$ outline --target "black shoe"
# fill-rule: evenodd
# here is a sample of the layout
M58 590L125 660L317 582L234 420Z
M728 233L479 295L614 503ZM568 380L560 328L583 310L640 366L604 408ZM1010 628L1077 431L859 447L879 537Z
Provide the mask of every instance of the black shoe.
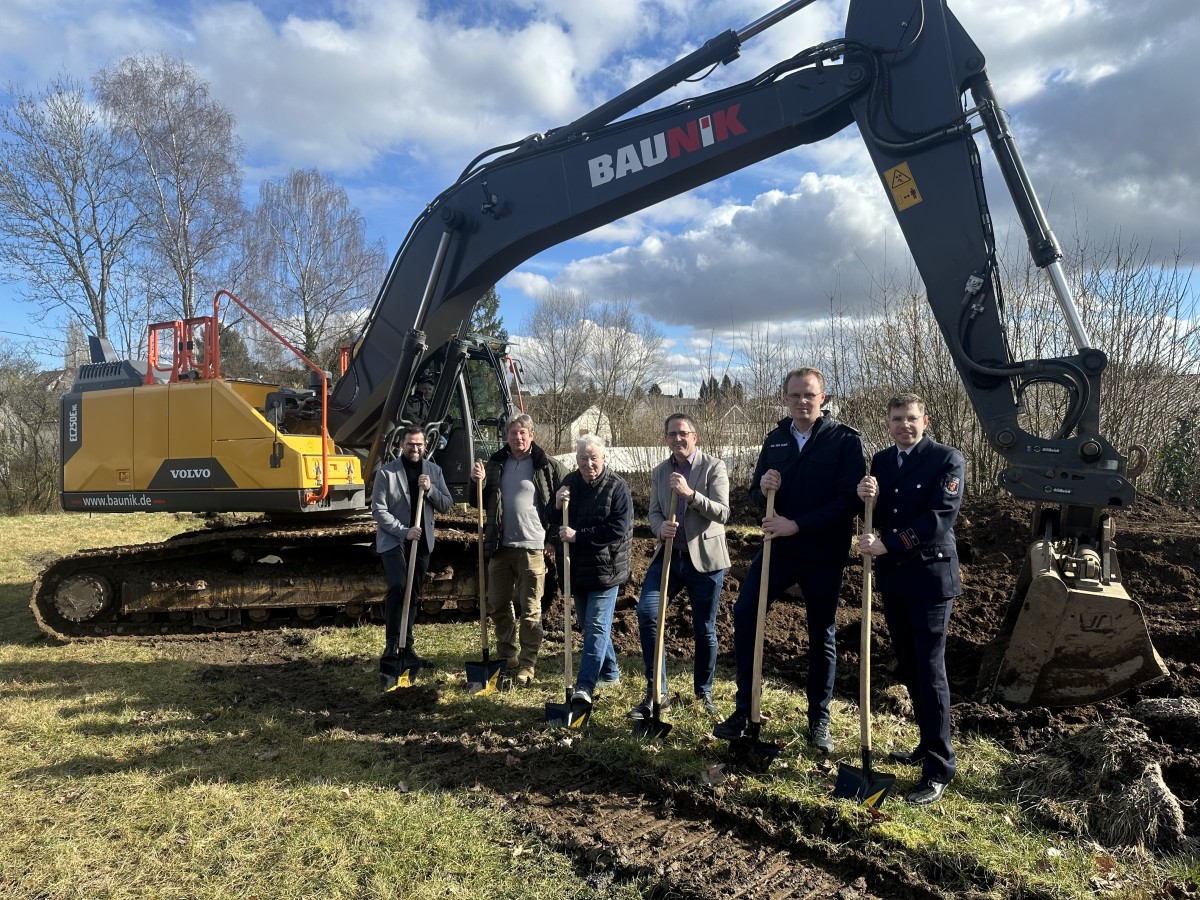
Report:
M905 799L910 803L918 805L929 805L940 800L946 788L946 784L928 779L924 779L908 792Z
M711 693L701 692L696 694L696 701L704 710L708 715L718 715L718 708L712 698Z
M712 733L716 738L729 741L733 741L742 737L749 723L749 712L744 710L736 710L731 716L713 728Z
M627 714L628 719L634 721L645 721L652 718L653 704L653 695L648 691L647 693L638 704L631 708ZM659 714L669 711L672 705L670 699L664 696L659 705Z
M406 652L403 658L405 668L433 668L434 664L429 660L416 654L415 652Z
M924 759L924 754L919 754L915 751L892 751L887 754L887 759L893 762L904 765L913 766L922 766Z
M820 722L809 725L808 745L813 748L825 754L829 754L833 752L834 746L828 723L823 722Z

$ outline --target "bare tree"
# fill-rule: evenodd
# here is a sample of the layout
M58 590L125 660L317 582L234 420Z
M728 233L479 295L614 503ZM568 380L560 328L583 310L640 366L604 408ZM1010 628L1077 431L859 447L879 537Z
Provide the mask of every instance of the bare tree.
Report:
M1185 493L1192 470L1183 464L1196 424L1195 375L1200 372L1200 335L1190 289L1191 272L1181 268L1179 253L1161 259L1118 237L1095 243L1085 236L1066 254L1063 265L1093 345L1109 355L1100 432L1122 451L1137 443L1149 449L1151 458L1146 483L1172 486L1173 492ZM855 336L851 367L867 374L843 408L843 418L861 428L870 445L889 394L912 389L926 398L933 436L962 448L968 463L968 480L973 490L990 490L1004 462L987 441L919 284L911 275L907 285L889 285L873 298L872 318L841 325ZM1043 273L1022 252L1016 265L1001 265L1004 326L1014 361L1060 357L1076 352L1054 295ZM1069 396L1056 384L1035 384L1024 391L1018 413L1019 424L1031 434L1050 437L1061 429Z
M1196 402L1194 379L1182 375L1200 373L1200 331L1190 285L1192 272L1181 267L1181 252L1177 250L1165 258L1155 257L1135 240L1124 240L1118 234L1100 244L1080 241L1070 259L1083 322L1109 358L1102 415L1101 430L1117 448L1126 451L1133 443L1156 449L1165 445L1176 422L1194 409Z
M772 334L769 326L752 326L737 338L737 364L745 389L748 424L752 434L757 434L760 441L786 412L782 394L783 378L794 365L795 355L791 346L779 333Z
M66 386L61 372L41 372L30 353L0 345L0 506L6 515L48 511L56 505L58 481L58 441L59 397Z
M615 441L621 442L621 430L628 422L637 404L651 385L665 374L662 334L648 317L637 312L632 301L595 304L593 309L594 325L591 332L585 366L586 375L597 385L597 430L601 416L607 416L612 427Z
M538 422L540 434L546 435L546 443L553 451L565 447L572 436L568 432L570 424L587 409L591 401L584 370L591 326L589 318L591 305L585 295L569 291L551 290L539 298L522 323L524 333L530 336L521 342L520 351L526 382L537 396L531 398L531 410Z
M103 69L92 79L99 98L134 151L137 189L132 197L152 236L147 246L148 253L176 277L178 302L167 304L175 313L189 318L195 315L197 294L211 286L204 279L216 270L242 224L243 209L240 198L242 148L234 132L234 118L230 111L210 97L208 87L184 60L162 55L126 57L111 69Z
M293 170L284 178L261 183L259 204L254 211L246 237L248 265L245 277L247 300L258 310L272 314L273 326L308 357L329 370L334 366L339 346L350 343L359 330L386 272L387 258L381 241L368 242L364 219L350 203L345 191L315 170Z
M106 115L87 101L83 87L62 75L35 96L10 87L14 104L0 112L0 128L7 136L0 145L0 260L10 276L23 279L31 286L25 298L38 305L46 315L65 312L87 332L106 337L115 312L122 340L126 334L123 273L140 220L130 201L123 151L114 139Z
M710 328L702 345L698 338L694 344L696 363L694 371L699 380L698 402L688 411L711 452L715 452L736 439L734 435L729 434L725 417L729 410L729 403L715 402L708 388L712 385L727 382L735 364L733 354L718 345L716 332ZM657 441L661 441L662 419L666 416L657 416L664 404L657 402L655 410L658 428ZM672 411L685 411L677 408L678 404L672 400L666 404ZM742 401L730 399L730 403Z
M930 421L930 436L961 449L968 461L968 486L971 491L992 483L1000 461L989 445L959 376L946 343L924 297L923 289L913 277L904 285L876 296L872 318L855 322L851 365L864 375L853 392L842 398L841 418L862 431L865 448L872 454L893 442L885 426L887 400L901 392L915 392L924 398Z

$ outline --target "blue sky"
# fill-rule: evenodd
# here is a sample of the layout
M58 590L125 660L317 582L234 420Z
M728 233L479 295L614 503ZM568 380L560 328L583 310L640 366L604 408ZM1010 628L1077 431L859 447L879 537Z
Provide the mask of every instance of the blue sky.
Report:
M128 54L163 51L184 57L235 114L245 147L246 202L253 203L261 180L313 166L345 186L375 236L393 253L415 215L482 150L566 123L728 29L742 29L783 0L611 0L603 4L564 0L290 2L285 0L214 3L47 0L7 0L0 12L0 83L35 90L61 71L82 79ZM679 366L712 340L752 326L795 335L836 307L862 311L873 279L907 266L907 252L857 134L852 128L818 145L800 148L554 248L516 268L499 286L505 323L517 335L531 299L549 287L584 289L592 298L633 299L658 320ZM1193 154L1200 143L1200 102L1188 77L1200 39L1200 5L1193 0L1066 0L1050 5L1041 0L964 0L949 4L988 57L988 69L1053 227L1066 244L1079 227L1096 240L1117 233L1167 255L1178 248L1189 266L1200 252L1200 182ZM662 97L664 103L747 79L796 51L842 34L846 1L815 3L745 44L739 61ZM59 322L28 322L36 309L0 291L0 338L21 343L28 334L59 338ZM988 186L1001 237L1012 228L998 179Z

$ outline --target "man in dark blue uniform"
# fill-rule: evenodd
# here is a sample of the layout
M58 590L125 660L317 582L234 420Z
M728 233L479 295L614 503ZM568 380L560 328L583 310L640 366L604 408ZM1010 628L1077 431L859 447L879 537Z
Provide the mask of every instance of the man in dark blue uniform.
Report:
M793 369L783 381L789 413L765 439L750 486L750 497L759 507L766 507L766 491L776 490L775 515L763 519L764 541L774 541L767 593L768 604L795 584L801 590L806 610L809 651L807 682L808 745L825 754L834 748L829 728L831 699L835 681L836 647L835 619L844 568L851 548L853 519L861 507L855 490L866 468L860 432L822 413L821 407L826 397L823 373L813 367ZM712 729L715 737L731 741L743 736L749 723L758 601L762 572L761 550L742 584L734 609L734 643L737 690L733 715Z
M874 455L869 474L860 481L857 493L865 502L877 501L873 519L880 535L864 534L859 539L860 552L874 557L875 575L902 682L910 694L920 736L915 750L888 754L893 761L921 767L921 778L905 799L920 805L938 801L955 773L956 762L951 740L950 694L944 658L946 633L954 598L961 594L960 572L953 527L959 511L964 488L964 461L960 450L935 442L924 434L929 421L922 398L907 392L889 400L887 426L896 445Z

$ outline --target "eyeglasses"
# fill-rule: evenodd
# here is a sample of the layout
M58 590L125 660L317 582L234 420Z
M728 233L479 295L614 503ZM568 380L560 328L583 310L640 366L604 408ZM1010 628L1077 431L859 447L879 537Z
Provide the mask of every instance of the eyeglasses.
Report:
M418 443L409 441L408 442L404 442L404 446L407 447L417 449L422 449L426 446L424 441Z
M665 433L668 438L683 438L694 434L694 432L684 431L670 431Z
M790 393L786 395L786 399L790 402L796 403L803 400L812 401L816 400L822 394L809 392L809 393L800 394Z

